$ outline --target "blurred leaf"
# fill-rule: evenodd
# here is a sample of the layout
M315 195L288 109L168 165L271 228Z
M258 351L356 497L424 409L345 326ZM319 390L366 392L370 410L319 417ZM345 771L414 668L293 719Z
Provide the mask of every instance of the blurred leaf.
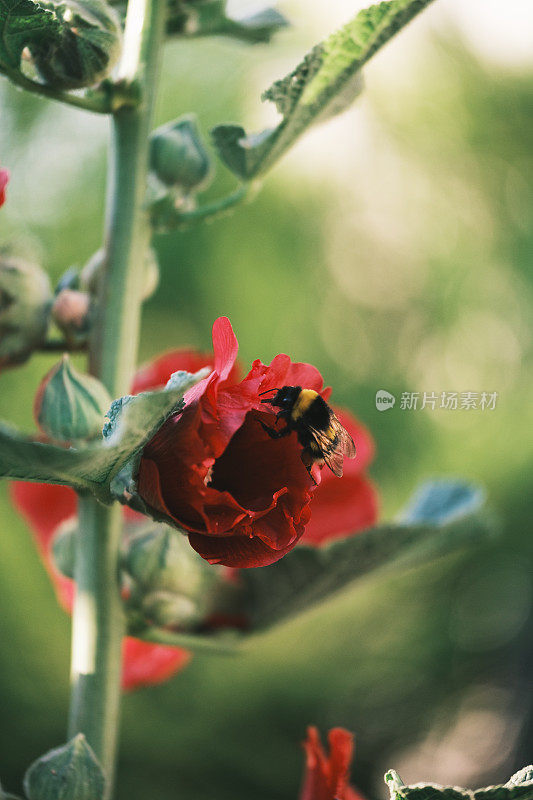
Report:
M417 784L406 787L397 773L393 769L385 774L385 783L389 786L391 800L533 800L533 766L528 766L513 775L507 783L502 785L491 786L476 790L463 789L459 787L446 787L435 784Z
M251 620L253 629L269 627L290 616L303 611L346 586L356 579L392 562L408 565L434 558L456 548L476 541L488 532L487 521L471 513L459 517L454 499L451 494L447 518L443 508L438 523L417 524L415 520L409 525L381 525L321 547L300 545L279 561L267 567L240 571L240 577L245 587L244 609ZM472 512L480 506L482 495L477 488L462 484L463 493L472 499L468 509ZM427 494L442 495L442 487L436 483L433 490L426 488Z
M73 448L67 449L37 442L4 425L0 425L0 476L24 480L64 484L79 489L89 489L104 496L108 491L108 484L119 471L148 441L169 415L180 408L184 393L206 374L203 369L194 375L184 372L174 374L164 390L123 397L114 401L108 414L109 420L104 429L104 437L99 444L77 449Z
M416 492L408 506L398 517L398 521L404 524L427 523L442 524L472 511L480 506L484 498L484 491L479 487L475 487L456 480L440 480L426 483Z
M101 767L93 751L87 742L84 735L80 733L64 746L52 750L33 763L28 770L24 779L24 788L29 800L98 800L104 796L105 778Z
M283 118L275 129L268 129L257 134L249 134L239 125L219 125L212 130L215 145L223 162L241 179L248 180L264 172L314 123L339 113L345 109L360 92L361 84L358 72L376 51L428 4L432 0L388 0L362 11L349 23L313 49L296 69L283 79L275 82L263 95L261 99L273 101Z
M266 8L248 17L240 19L234 19L226 15L226 0L200 0L200 2L188 2L175 6L171 2L167 29L169 33L193 36L224 35L253 43L268 42L279 29L286 26L287 22L283 16L273 8Z

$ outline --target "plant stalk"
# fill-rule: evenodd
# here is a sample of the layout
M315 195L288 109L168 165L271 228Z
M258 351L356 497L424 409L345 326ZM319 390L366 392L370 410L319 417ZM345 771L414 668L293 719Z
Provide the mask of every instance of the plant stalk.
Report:
M138 105L118 108L113 115L105 229L106 267L99 286L98 314L89 348L89 369L104 383L113 398L128 392L135 368L140 325L141 302L145 257L151 234L148 217L143 207L148 164L148 138L151 130L166 12L166 0L129 0L123 50L117 80L137 87ZM75 575L77 590L73 616L72 653L72 693L68 736L83 732L99 759L107 776L106 800L111 797L118 730L122 641L125 627L119 584L119 555L122 515L120 506L104 507L91 496L79 496L80 531L78 536Z

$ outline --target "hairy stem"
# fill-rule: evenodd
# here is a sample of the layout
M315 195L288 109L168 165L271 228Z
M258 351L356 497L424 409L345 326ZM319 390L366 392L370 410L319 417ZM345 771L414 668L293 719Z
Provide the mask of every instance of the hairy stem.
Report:
M105 236L106 266L99 289L99 312L89 350L90 371L106 385L112 397L128 392L135 366L140 323L141 297L145 255L150 239L149 221L143 207L146 184L148 153L148 137L151 129L161 46L164 32L166 4L163 0L129 0L123 51L117 80L136 85L138 103L134 106L121 107L113 114ZM73 618L72 675L73 684L69 734L84 733L104 768L108 780L106 798L111 797L118 727L122 639L125 629L119 590L118 564L122 514L119 506L105 507L89 496L79 499L80 529L76 561L77 590Z

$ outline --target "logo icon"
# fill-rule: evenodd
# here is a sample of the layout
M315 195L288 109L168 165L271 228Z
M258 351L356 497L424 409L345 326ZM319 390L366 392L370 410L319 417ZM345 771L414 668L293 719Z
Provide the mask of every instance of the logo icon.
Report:
M381 389L376 392L375 400L376 408L380 411L385 411L393 408L396 400L395 396L385 390Z

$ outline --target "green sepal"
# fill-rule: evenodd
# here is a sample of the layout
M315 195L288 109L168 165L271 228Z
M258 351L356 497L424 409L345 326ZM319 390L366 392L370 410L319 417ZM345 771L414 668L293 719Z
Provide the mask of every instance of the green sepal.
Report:
M53 297L50 282L46 273L37 265L0 252L0 368L20 364L27 360L33 351L43 344L47 334Z
M287 77L274 83L263 95L262 99L274 102L283 119L276 127L256 134L248 134L240 125L218 125L212 132L214 142L223 163L242 180L249 180L267 171L312 124L342 112L361 91L360 69L390 38L426 6L432 0L387 0L362 11L349 23L313 49Z
M97 758L83 735L79 733L65 745L50 751L33 763L25 774L24 781L24 790L29 800L101 800L104 794L105 784L105 777Z
M528 766L513 775L506 784L490 786L476 790L422 783L406 786L398 774L393 770L389 770L385 775L384 779L389 789L391 800L533 800L533 766Z
M195 115L189 114L160 127L153 132L150 138L150 152L149 159L150 169L160 182L169 187L174 187L186 194L205 188L211 174L211 159L199 132Z
M111 403L111 399L106 389L100 381L94 377L80 372L73 367L66 353L60 362L48 373L40 387L35 404L35 419L41 430L54 441L68 443L82 443L101 437L106 413Z

